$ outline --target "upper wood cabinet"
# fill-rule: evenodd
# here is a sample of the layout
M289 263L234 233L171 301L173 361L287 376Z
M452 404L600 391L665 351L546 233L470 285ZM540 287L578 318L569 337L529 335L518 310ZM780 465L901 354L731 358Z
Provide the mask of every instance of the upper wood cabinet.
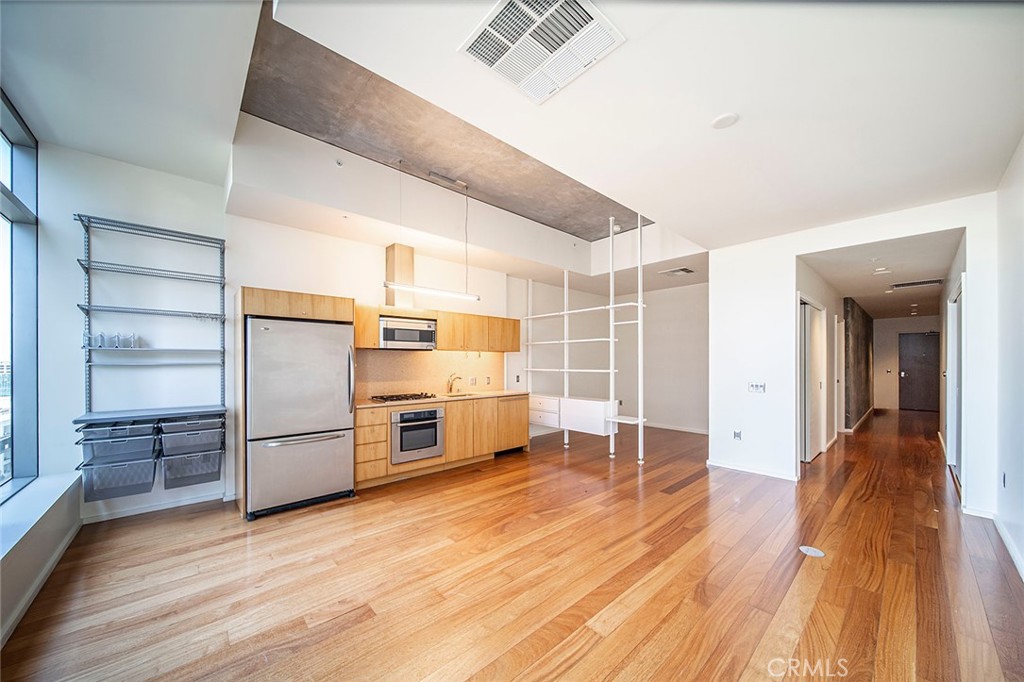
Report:
M482 351L489 350L489 318L485 316L465 314L465 350L474 351Z
M488 317L488 350L495 352L520 352L520 321L512 318Z
M466 327L465 314L442 311L437 311L436 346L438 350L467 350L466 341Z
M242 315L248 315L346 322L354 322L354 299L304 293L246 287L241 287L240 292L240 302L241 308L238 312Z
M354 323L355 347L361 349L374 349L379 348L379 307L375 306L356 304L354 311Z
M520 321L516 319L477 315L444 311L407 309L390 306L359 305L354 308L356 348L373 349L379 348L379 320L381 316L405 317L436 320L436 350L508 352L520 352Z

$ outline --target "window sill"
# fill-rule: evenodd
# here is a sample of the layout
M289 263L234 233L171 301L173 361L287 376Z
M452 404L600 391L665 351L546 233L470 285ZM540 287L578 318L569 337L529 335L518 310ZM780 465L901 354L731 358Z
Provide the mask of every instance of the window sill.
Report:
M8 499L0 508L0 557L6 556L7 552L19 542L46 513L80 478L81 474L77 471L41 476L32 480L17 494Z

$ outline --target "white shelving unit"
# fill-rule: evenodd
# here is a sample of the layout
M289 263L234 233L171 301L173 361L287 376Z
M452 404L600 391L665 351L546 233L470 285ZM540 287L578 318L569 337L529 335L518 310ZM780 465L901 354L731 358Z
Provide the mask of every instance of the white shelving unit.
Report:
M569 272L563 271L563 311L533 315L533 280L528 281L527 336L527 375L528 389L533 393L533 373L561 373L563 377L563 393L558 411L558 422L563 431L563 443L566 448L569 444L569 431L574 430L609 436L609 458L615 458L617 424L638 425L638 464L644 464L644 335L643 258L642 216L637 215L638 256L637 269L637 302L615 303L615 251L614 247L615 225L614 218L609 218L609 300L608 305L574 309L569 309ZM615 380L617 371L615 353L616 327L636 324L638 339L637 367L638 397L638 416L618 415ZM604 373L609 375L609 396L607 402L573 397L569 395L569 376L573 373ZM570 367L569 349L571 345L583 343L608 343L609 360L607 369L574 369ZM604 311L608 313L608 336L599 338L569 339L569 316ZM561 345L563 349L562 368L533 367L533 346ZM533 322L538 319L563 318L563 334L560 340L533 341ZM615 320L616 310L635 308L638 316L632 320ZM554 412L544 411L535 423L550 425Z

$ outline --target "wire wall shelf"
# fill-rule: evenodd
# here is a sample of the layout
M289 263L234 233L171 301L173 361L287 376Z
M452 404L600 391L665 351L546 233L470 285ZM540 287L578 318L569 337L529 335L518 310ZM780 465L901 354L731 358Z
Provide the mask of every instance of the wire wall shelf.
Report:
M83 301L78 307L84 315L84 385L86 416L107 414L93 412L94 369L98 367L117 367L123 369L186 366L201 366L219 367L220 411L225 403L225 258L225 243L223 239L84 214L74 214L74 219L82 225L84 235L83 257L77 260L84 276ZM218 325L219 344L211 348L179 347L133 347L127 348L91 346L93 316L98 314L177 318ZM94 300L94 278L100 272L214 285L209 297L209 310L197 310L107 305ZM175 243L216 251L217 269L208 273L162 268L145 265L94 259L91 238L98 231ZM178 408L152 408L140 405L124 413L152 414L157 417L172 413Z
M187 281L223 285L224 278L217 275L169 270L125 264L96 261L86 261L82 259L77 260L84 272L95 271L100 271Z

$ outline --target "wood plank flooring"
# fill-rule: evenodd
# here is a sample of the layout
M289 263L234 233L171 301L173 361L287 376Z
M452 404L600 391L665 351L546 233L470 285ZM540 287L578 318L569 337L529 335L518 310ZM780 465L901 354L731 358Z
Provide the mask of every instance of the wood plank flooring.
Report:
M640 471L628 455L635 447L635 429L623 431L617 461L607 459L605 439L574 435L572 448L563 452L560 433L533 440L533 452L499 456L495 461L362 492L358 498L244 523L231 505L208 504L85 526L0 655L2 680L479 680L778 680L1024 680L1024 586L991 522L962 515L936 439L936 415L896 412L878 416L806 467L799 484L705 466L707 440L701 436L648 428L648 461ZM808 558L796 549L806 543L826 551L822 559Z

